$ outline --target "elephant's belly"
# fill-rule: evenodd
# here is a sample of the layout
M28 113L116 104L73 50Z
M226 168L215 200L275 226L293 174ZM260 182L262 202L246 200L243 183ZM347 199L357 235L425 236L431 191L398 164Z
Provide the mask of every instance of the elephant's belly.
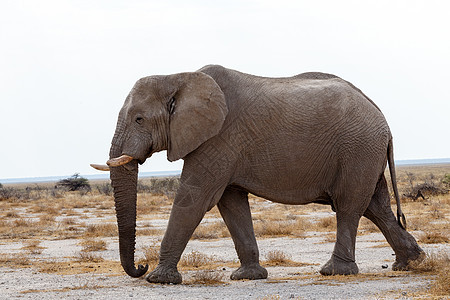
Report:
M275 202L295 205L319 202L329 201L329 196L336 174L331 170L337 170L330 162L321 167L305 163L300 166L295 162L283 165L281 162L287 162L287 158L278 159L277 167L254 164L244 167L235 173L232 183L253 194ZM299 159L296 161L309 161L307 160Z
M331 204L331 200L326 190L320 188L316 186L304 187L291 187L293 188L284 187L274 188L273 186L269 187L263 185L244 183L237 183L237 182L232 185L238 186L243 189L255 195L266 199L275 202L284 204L297 205L312 203L312 202L329 203Z

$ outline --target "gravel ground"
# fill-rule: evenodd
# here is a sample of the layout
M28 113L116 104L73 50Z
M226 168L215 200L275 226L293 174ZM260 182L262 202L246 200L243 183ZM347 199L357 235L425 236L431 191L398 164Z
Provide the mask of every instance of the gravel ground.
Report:
M270 276L267 280L249 281L232 281L228 279L233 269L225 265L216 269L224 275L224 283L217 285L184 284L180 285L159 285L147 283L143 278L134 279L125 275L111 275L95 273L89 273L73 275L60 275L40 273L32 269L15 269L0 267L0 299L161 299L362 299L399 299L412 297L413 293L421 289L425 289L430 282L430 277L417 275L406 272L392 272L390 269L395 258L390 248L382 246L384 239L379 233L358 236L356 257L360 270L360 275L348 277L324 277L319 275L320 266L327 261L333 248L333 243L325 242L319 233L310 233L309 238L272 238L258 240L262 259L269 250L280 249L291 255L292 260L306 264L300 267L267 267ZM218 260L234 261L236 257L231 239L202 241L194 240L189 242L185 254L195 250L214 257ZM41 255L45 257L63 253L68 257L79 251L78 243L67 240L64 246L58 242L45 244L46 248ZM108 243L108 250L102 254L105 259L118 260L117 242L115 238L111 238ZM436 245L425 248L427 252L448 251L450 247L446 245ZM183 277L187 283L197 271L182 271ZM1 252L5 252L7 245L0 245ZM9 244L8 249L13 251L14 245ZM138 240L138 244L142 244L146 241ZM386 269L381 266L387 265L390 267Z
M276 295L283 299L353 299L408 298L408 294L420 288L425 287L428 281L420 276L402 275L396 277L371 280L358 280L347 282L336 280L317 281L317 277L304 280L271 280L249 281L227 282L221 285L213 286L191 285L159 285L149 284L142 279L133 279L126 276L78 275L52 275L33 272L28 269L15 270L2 268L0 283L1 299L14 299L18 298L29 299L264 299L277 299Z

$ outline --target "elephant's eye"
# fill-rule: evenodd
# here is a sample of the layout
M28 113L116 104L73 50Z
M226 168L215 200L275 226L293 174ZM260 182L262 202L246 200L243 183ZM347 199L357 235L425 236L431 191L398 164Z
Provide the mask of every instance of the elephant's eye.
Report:
M141 124L143 123L144 119L141 117L137 117L136 119L136 123Z

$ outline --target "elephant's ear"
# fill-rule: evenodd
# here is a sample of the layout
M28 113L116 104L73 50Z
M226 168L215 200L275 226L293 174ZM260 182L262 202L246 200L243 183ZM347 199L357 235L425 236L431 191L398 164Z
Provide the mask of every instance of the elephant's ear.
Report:
M220 131L228 111L224 94L216 82L210 76L200 72L193 72L191 73L183 73L171 75L173 82L178 86L177 91L168 104L169 115L169 142L167 156L169 161L174 161L184 157Z

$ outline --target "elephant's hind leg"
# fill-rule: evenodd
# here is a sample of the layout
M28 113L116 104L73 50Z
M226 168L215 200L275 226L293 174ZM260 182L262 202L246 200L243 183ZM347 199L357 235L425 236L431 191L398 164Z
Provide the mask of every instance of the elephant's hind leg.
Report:
M413 260L420 259L423 255L423 250L418 245L414 237L405 230L400 227L391 209L389 195L386 180L383 174L377 185L376 189L369 206L364 214L364 216L371 220L381 231L393 249L396 255L396 260L393 266L393 270L406 270L408 267L408 262Z
M348 213L341 211L338 209L336 213L337 221L337 231L336 242L332 256L328 262L321 268L320 273L323 275L348 275L357 274L359 271L357 264L355 262L355 244L358 224L360 217L358 214L352 213Z
M224 193L218 204L218 208L231 234L241 265L238 269L233 272L231 276L231 280L250 279L263 279L267 278L268 274L266 269L260 266L259 261L259 252L254 233L250 209L248 201L248 193L232 188L227 188Z

